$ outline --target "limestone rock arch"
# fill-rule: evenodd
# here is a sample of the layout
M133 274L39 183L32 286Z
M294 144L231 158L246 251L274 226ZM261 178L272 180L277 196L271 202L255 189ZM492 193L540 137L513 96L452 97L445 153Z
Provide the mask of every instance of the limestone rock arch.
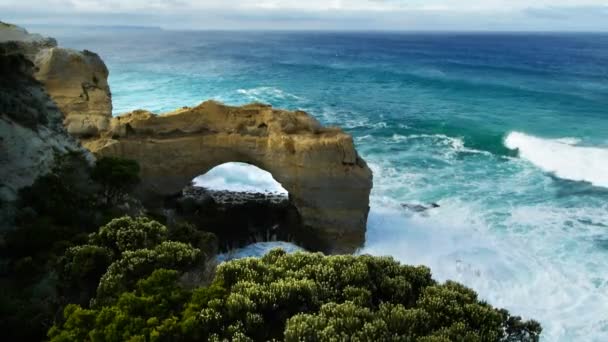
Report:
M229 162L242 162L254 165L269 172L289 192L291 200L300 213L304 225L312 237L322 242L317 249L331 253L341 253L352 252L364 243L372 179L371 171L355 150L352 137L337 128L325 128L305 112L277 110L268 105L252 104L240 107L232 107L209 100L194 108L185 107L176 111L159 115L139 110L112 119L110 129L98 139L84 142L86 147L99 156L117 156L136 160L140 163L142 180L141 191L147 196L176 194L195 177L205 173L214 167Z

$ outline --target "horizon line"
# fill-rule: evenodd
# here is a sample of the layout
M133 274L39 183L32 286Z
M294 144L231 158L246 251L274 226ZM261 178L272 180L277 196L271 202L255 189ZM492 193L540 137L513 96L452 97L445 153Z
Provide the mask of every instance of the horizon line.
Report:
M532 29L521 30L513 29L463 29L445 30L423 29L382 29L384 28L362 30L358 29L337 29L293 28L288 29L278 28L237 28L233 29L229 28L176 28L148 25L99 25L77 24L53 24L33 23L31 24L14 24L22 27L26 26L31 27L74 27L104 29L147 30L158 30L172 32L265 32L304 33L308 32L325 33L435 33L444 34L448 33L457 34L466 34L477 33L481 34L512 33L525 34L527 33L540 34L608 34L608 30L600 30L596 31L584 30L552 30L540 29L536 30Z

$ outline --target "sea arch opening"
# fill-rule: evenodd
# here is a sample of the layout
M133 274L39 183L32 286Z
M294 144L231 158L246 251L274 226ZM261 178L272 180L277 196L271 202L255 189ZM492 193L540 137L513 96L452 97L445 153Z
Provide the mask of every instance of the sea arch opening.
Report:
M288 191L273 177L271 173L252 164L241 162L227 162L214 167L207 172L194 178L192 182L192 186L202 187L210 190L255 193L267 193L288 196Z
M212 232L218 236L220 251L225 252L261 242L288 242L301 245L306 243L301 239L302 221L299 211L292 201L287 189L273 177L270 172L252 164L241 162L227 162L214 166L206 172L193 178L190 184L183 189L181 196L176 203L176 212L181 219L194 224L201 229Z

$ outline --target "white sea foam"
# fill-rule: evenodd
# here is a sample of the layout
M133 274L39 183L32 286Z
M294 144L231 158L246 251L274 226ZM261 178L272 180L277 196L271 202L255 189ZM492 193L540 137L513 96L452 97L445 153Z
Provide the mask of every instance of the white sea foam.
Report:
M250 164L233 162L220 165L212 169L205 174L194 179L193 181L196 186L200 186L215 190L243 191L246 192L273 192L286 194L287 190L284 189L281 184L276 181L270 173Z
M507 148L514 150L518 150L520 157L530 162L545 171L553 173L560 178L577 181L585 181L591 183L596 186L608 187L608 149L604 148L577 146L578 140L572 138L554 139L546 139L533 136L518 132L511 132L506 138L504 143Z
M475 289L481 297L497 307L503 307L524 317L540 320L543 326L543 341L605 341L608 336L608 322L597 314L608 310L608 279L605 275L605 252L593 247L595 238L601 233L601 227L589 230L586 224L578 222L577 218L592 218L599 223L606 223L605 208L576 211L551 207L533 206L515 208L507 222L508 230L501 232L495 229L488 216L488 211L483 203L472 203L449 197L441 202L441 207L430 211L425 215L407 215L397 206L390 207L390 201L379 203L377 198L370 211L366 244L361 252L376 255L390 255L404 263L429 266L435 278L441 281L455 280ZM574 222L571 232L562 228L565 222Z
M465 141L459 137L452 137L442 134L414 134L405 136L398 134L394 134L391 139L394 142L400 143L420 140L425 143L430 142L430 145L434 147L448 147L447 151L444 153L465 153L478 154L491 155L491 153L489 152L470 148L465 146Z
M237 259L249 257L261 257L265 255L273 249L280 248L284 250L288 253L293 253L304 250L302 248L294 244L288 242L276 241L272 242L261 242L249 245L245 247L220 254L215 257L216 261L221 262Z
M237 93L246 97L250 100L255 101L262 102L266 102L271 101L276 99L281 100L300 100L301 98L293 94L288 93L278 88L274 87L255 87L257 88L245 89L238 89Z

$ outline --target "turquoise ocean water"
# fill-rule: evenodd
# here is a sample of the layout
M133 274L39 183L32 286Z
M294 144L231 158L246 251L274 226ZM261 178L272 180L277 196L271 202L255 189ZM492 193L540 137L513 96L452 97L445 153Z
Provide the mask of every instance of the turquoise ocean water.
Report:
M159 113L210 99L237 105L259 100L282 108L306 110L325 124L340 126L353 135L358 149L375 173L365 253L391 255L405 263L430 265L436 278L457 280L475 289L488 302L542 322L544 328L543 341L608 341L608 34L513 34L221 32L177 32L156 30L58 29L45 28L35 30L57 37L63 46L97 51L109 65L115 115L142 107ZM437 202L441 207L422 215L405 212L399 204ZM239 176L229 175L222 182L244 182ZM244 180L256 184L255 174Z

